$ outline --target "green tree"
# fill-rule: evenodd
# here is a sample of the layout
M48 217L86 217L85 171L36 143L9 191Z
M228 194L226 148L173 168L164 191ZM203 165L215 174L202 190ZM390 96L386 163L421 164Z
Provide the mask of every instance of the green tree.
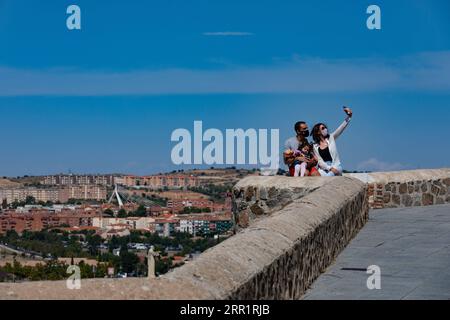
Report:
M145 217L147 212L145 207L144 205L140 205L134 213L133 211L133 216L141 217Z
M115 215L114 214L113 210L112 210L108 208L102 212L105 214L111 216Z
M139 259L137 255L126 250L121 250L120 256L121 260L121 264L122 270L123 272L130 273L136 270Z
M28 205L32 205L36 204L36 199L32 196L27 196L25 200L25 204Z
M156 259L155 264L155 270L156 274L160 275L168 272L172 264L172 262L170 259L164 260L160 259Z
M127 213L125 209L124 210L123 208L119 210L118 213L118 217L121 218L125 218L127 217Z
M119 237L113 236L108 243L109 251L112 252L114 248L115 249L118 248L120 244L120 240L117 238Z
M87 244L88 242L89 253L92 255L96 255L97 253L97 249L103 241L101 237L98 235L88 235L86 238Z

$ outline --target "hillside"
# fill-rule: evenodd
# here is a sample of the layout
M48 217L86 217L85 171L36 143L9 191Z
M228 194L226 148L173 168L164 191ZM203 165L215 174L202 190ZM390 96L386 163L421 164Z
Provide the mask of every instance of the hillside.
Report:
M14 182L7 179L1 178L0 179L0 188L5 188L18 187L22 186L22 184L17 182Z
M184 173L191 174L197 176L200 182L200 185L206 185L210 184L222 186L225 185L233 185L243 178L249 175L259 175L259 172L255 170L239 169L229 168L223 169L219 169L216 168L212 169L202 169L189 170Z

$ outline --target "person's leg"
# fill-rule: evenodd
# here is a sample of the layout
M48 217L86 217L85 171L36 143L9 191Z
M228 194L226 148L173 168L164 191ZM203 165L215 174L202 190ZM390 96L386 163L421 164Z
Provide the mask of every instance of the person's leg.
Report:
M340 173L336 174L331 171L329 171L327 176L342 176L342 167L340 166L335 166L337 167L333 167L337 170L338 170L338 172Z
M320 168L318 169L319 171L321 176L324 176L331 177L336 175L331 171L326 171ZM331 162L327 162L326 161L327 165L331 166L332 163Z
M295 168L294 177L299 177L300 172L301 168L301 166L302 165L298 164L294 166L296 167Z
M301 177L304 177L305 175L307 164L306 162L302 162L300 165L301 175Z
M290 166L289 169L289 176L292 177L294 176L295 171L295 167L294 166Z
M334 176L334 173L330 171L326 171L320 168L318 170L320 174L320 176L325 176L329 177Z

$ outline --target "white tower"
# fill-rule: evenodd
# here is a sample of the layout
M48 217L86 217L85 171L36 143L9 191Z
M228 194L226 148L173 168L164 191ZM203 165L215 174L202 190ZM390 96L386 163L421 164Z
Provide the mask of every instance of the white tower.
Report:
M118 203L120 208L124 207L123 206L123 202L119 194L118 190L118 186L119 185L115 184L115 188L108 202L110 204L115 197Z

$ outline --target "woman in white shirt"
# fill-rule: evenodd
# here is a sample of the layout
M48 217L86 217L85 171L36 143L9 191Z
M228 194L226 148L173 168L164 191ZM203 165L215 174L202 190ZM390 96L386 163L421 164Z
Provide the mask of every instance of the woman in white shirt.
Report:
M343 170L335 140L339 137L348 125L352 117L352 110L344 106L344 110L348 117L345 120L333 133L329 134L327 126L322 123L316 124L312 130L312 134L314 142L314 152L318 159L319 173L323 176L335 176L342 175Z

